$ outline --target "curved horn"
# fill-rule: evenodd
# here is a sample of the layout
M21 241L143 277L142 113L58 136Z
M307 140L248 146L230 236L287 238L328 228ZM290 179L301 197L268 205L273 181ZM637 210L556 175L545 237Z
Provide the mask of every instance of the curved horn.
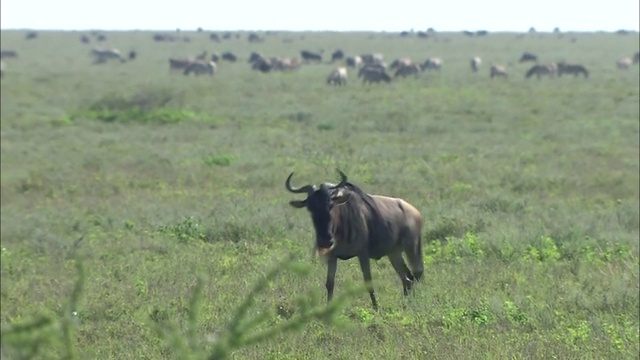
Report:
M336 169L340 175L341 176L341 180L340 183L332 187L333 189L345 186L347 183L347 175L344 174L341 170L337 169Z
M309 185L306 185L299 188L291 187L293 186L289 183L294 173L292 172L288 177L286 180L285 185L287 189L288 190L293 193L312 193L314 190L313 186Z

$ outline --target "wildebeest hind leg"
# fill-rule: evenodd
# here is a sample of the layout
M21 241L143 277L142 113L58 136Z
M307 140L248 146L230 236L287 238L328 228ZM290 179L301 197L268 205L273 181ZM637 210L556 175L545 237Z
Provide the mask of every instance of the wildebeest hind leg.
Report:
M397 274L400 278L402 282L403 288L403 292L405 296L407 295L412 286L412 281L414 277L411 273L404 261L401 250L388 255L388 257L393 267Z

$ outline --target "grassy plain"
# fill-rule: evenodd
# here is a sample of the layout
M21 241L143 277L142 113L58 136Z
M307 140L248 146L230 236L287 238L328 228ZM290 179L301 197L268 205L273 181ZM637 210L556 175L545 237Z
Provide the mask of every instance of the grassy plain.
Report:
M39 317L69 318L67 305L77 278L75 252L83 259L85 282L76 310L72 343L76 357L85 359L154 359L183 357L152 329L173 321L187 337L190 302L198 276L204 279L195 334L196 348L206 352L225 331L236 309L268 271L290 253L313 270L303 277L286 270L259 294L250 315L267 314L259 329L284 323L300 315L300 299L320 306L324 301L325 265L312 257L313 227L306 211L291 208L283 180L295 170L294 184L337 181L336 166L366 191L401 197L415 205L425 217L425 279L408 299L402 297L400 283L386 259L373 264L373 279L382 311L372 312L367 294L352 296L340 313L341 328L313 320L300 329L233 352L232 359L626 359L639 358L639 66L624 71L615 68L615 60L638 51L638 34L494 34L476 39L452 32L425 39L380 33L267 33L263 43L249 43L244 32L240 38L211 43L207 33L183 32L192 42L155 43L150 32L107 32L105 45L139 52L135 62L91 65L90 46L79 42L79 32L42 32L36 40L25 40L23 31L1 32L1 48L17 50L20 58L5 60L8 69L1 83L1 313L3 358L24 358L27 350L39 344L35 358L60 358L67 350L59 329L52 325L24 333L6 332ZM347 87L328 87L324 80L335 64L305 64L296 72L264 74L252 71L246 60L252 50L271 56L298 56L300 49L324 50L325 61L336 47L348 53L382 52L388 60L407 55L420 62L432 55L443 58L443 71L381 85L363 86L351 71ZM195 55L202 51L232 51L240 57L239 63L220 63L216 76L195 78L169 73L167 57ZM565 60L586 65L590 78L523 79L528 66L516 63L523 50L537 53L543 61ZM362 283L357 260L338 264L336 295ZM509 80L490 80L489 63L503 63L510 69ZM482 72L472 75L468 60L475 54L483 58ZM117 103L106 116L95 108ZM128 105L145 104L142 112Z

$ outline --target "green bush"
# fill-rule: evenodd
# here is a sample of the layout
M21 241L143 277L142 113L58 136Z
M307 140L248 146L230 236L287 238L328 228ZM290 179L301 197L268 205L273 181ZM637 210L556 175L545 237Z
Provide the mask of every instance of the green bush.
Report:
M83 118L109 122L152 124L173 124L188 120L198 120L206 117L194 111L182 108L181 96L169 88L142 88L133 94L111 93L93 102L87 109L81 110L68 117L68 120Z

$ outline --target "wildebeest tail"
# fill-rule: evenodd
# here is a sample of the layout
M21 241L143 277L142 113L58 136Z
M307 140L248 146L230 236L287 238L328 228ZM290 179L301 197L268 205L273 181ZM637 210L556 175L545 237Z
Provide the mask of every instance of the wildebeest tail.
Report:
M418 281L422 278L424 271L423 253L422 244L422 234L419 234L416 240L416 243L413 251L406 251L405 254L407 255L409 262L409 267L413 275L414 279Z

